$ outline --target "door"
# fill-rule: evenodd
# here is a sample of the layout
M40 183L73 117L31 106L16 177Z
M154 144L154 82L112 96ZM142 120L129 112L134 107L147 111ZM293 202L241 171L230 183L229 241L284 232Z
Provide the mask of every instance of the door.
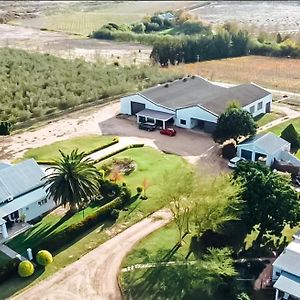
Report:
M131 102L131 115L135 115L139 112L145 109L145 104L132 101Z
M266 105L266 113L269 113L271 110L271 102L268 102Z
M246 159L251 161L252 159L252 151L247 150L243 149L241 151L241 157L245 158Z

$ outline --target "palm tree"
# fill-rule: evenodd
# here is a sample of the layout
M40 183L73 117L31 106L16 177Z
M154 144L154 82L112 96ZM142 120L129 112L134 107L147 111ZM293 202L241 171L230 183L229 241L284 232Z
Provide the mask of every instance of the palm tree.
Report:
M77 148L69 154L65 154L59 149L62 157L57 161L55 166L48 168L51 172L49 175L45 176L45 182L44 184L48 197L52 198L57 205L63 205L65 208L68 203L71 211L74 211L90 202L91 198L99 193L99 184L100 174L93 164L91 159L85 158L85 152L79 153Z

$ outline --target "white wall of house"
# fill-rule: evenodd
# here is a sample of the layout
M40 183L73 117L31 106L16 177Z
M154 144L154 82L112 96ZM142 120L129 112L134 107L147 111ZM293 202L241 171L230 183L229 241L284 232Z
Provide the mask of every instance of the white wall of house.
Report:
M145 108L148 109L174 114L174 110L165 108L161 106L155 104L140 95L136 94L134 95L132 95L124 97L120 99L121 103L121 113L131 115L131 102L136 102L140 103L145 104Z
M249 112L255 117L261 114L263 114L267 112L267 103L270 103L270 108L271 110L272 98L272 94L270 94L250 104L243 107L243 109L244 109Z
M276 266L275 267L273 263L272 276L272 280L275 281L278 279L282 271L282 269Z
M193 106L191 107L182 108L177 110L176 109L176 114L175 125L179 127L188 128L192 128L196 126L197 122L191 119L197 119L214 123L217 123L218 117L216 116L204 109L199 106ZM182 124L183 122L181 120L185 121L186 124Z
M51 210L56 206L53 200L49 199L43 199L45 200L38 201L31 204L26 207L25 207L20 210L20 214L22 214L22 212L25 216L25 222L31 221L31 220L36 218L47 212Z

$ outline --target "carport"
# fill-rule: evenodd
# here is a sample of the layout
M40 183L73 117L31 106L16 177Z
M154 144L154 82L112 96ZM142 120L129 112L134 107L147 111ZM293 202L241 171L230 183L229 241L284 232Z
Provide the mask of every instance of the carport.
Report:
M147 122L155 124L158 126L163 128L164 129L166 128L166 124L171 122L174 121L175 114L173 114L157 111L149 109L144 109L136 114L137 118L137 124Z

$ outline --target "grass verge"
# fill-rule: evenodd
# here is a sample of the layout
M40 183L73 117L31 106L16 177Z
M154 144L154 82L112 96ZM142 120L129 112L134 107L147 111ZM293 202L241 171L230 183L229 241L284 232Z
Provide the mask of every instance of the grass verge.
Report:
M106 221L102 223L78 237L74 242L66 245L60 252L55 254L54 258L54 262L43 271L36 272L33 276L26 279L16 276L8 280L0 285L0 299L4 299L45 279L56 272L60 269L77 260L82 256L122 231L166 204L164 200L160 197L162 185L161 181L166 171L180 175L179 170L190 167L180 156L165 154L149 147L142 148L134 148L114 156L115 158L128 157L132 158L137 164L136 170L124 178L128 186L132 191L133 197L129 204L126 211L121 211L118 220L114 223ZM41 233L50 228L60 220L56 216L48 215L35 227L29 232L19 236L10 242L10 246L25 250L29 242L30 237L32 242L42 237ZM141 184L141 181L145 178L149 179L151 185L147 192L148 199L144 200L138 199L136 193L136 186ZM68 220L55 229L57 231L61 230L69 222L82 219L82 212L76 214L73 218ZM107 163L109 159L103 162ZM85 213L88 214L88 208Z

